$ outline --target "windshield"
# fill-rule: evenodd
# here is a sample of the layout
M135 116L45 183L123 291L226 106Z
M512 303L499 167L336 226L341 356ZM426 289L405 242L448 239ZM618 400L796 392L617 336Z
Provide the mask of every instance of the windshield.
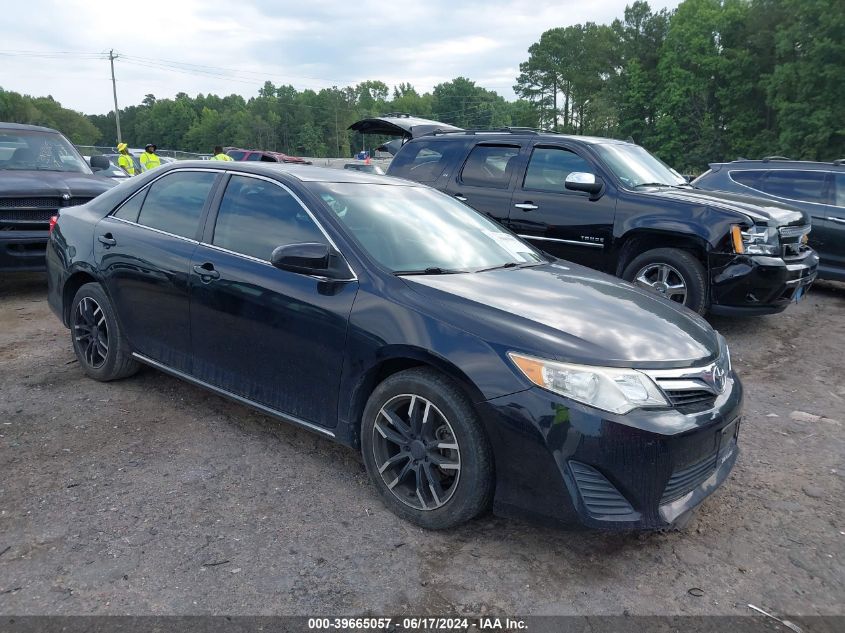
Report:
M38 170L83 173L90 174L91 170L73 146L61 134L49 132L9 130L0 130L0 170Z
M597 152L604 160L609 168L622 182L626 187L633 188L648 185L658 186L660 185L673 186L688 185L686 181L680 174L643 148L637 145L616 143L594 145Z
M312 187L366 252L382 266L397 274L435 274L455 272L478 272L485 269L535 264L548 261L541 253L463 204L429 188L361 183L312 183Z

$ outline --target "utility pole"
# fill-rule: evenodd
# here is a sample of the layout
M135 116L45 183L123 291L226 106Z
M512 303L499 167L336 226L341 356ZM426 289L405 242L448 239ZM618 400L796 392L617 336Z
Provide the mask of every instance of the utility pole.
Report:
M117 144L122 143L122 137L119 116L119 112L116 89L116 84L114 70L114 59L118 56L114 56L113 49L109 51L109 58L111 69L111 77L113 85L114 107L117 136Z

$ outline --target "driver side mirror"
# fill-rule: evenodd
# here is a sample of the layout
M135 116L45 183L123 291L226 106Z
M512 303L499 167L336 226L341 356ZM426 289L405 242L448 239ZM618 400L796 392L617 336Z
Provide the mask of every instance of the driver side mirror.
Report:
M101 171L109 169L111 164L108 158L104 156L100 155L93 155L90 159L90 165L93 171Z
M273 250L270 262L274 267L296 273L323 277L337 280L348 279L353 276L337 253L326 243L296 243L280 246Z
M585 172L571 172L566 176L565 183L565 188L569 190L576 191L585 192L590 194L590 199L597 199L604 186L603 180L594 174Z

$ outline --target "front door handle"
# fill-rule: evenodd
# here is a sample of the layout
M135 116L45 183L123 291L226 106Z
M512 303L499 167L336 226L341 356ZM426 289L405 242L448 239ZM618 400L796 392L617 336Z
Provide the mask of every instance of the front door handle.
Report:
M521 209L524 211L537 210L539 207L531 202L525 202L523 203L518 203L514 204L515 207Z
M462 202L466 202L467 200L468 199L464 196L460 194L456 194L454 195L455 199L456 199Z
M845 218L833 217L829 218L834 222L842 224L845 224Z
M113 237L111 233L106 233L106 234L98 236L98 241L103 244L105 248L109 248L116 245L116 241Z
M199 265L194 265L193 268L194 272L204 278L213 279L217 279L220 277L220 273L214 269L214 265L209 262Z

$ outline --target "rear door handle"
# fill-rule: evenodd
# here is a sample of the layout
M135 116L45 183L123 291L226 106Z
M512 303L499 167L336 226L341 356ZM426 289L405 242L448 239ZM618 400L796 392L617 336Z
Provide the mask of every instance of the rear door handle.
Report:
M515 207L523 210L524 211L535 210L539 208L538 206L530 202L523 203L518 203L514 204Z
M845 218L833 217L829 218L834 222L842 224L845 224Z
M116 245L116 241L113 237L111 233L106 233L106 234L98 236L98 241L103 244L105 248L109 248Z
M467 200L468 199L464 196L460 194L456 194L455 193L454 198L462 202L466 202Z
M194 265L193 268L194 272L204 278L214 279L218 279L220 277L220 273L214 269L214 265L209 262L199 265Z

